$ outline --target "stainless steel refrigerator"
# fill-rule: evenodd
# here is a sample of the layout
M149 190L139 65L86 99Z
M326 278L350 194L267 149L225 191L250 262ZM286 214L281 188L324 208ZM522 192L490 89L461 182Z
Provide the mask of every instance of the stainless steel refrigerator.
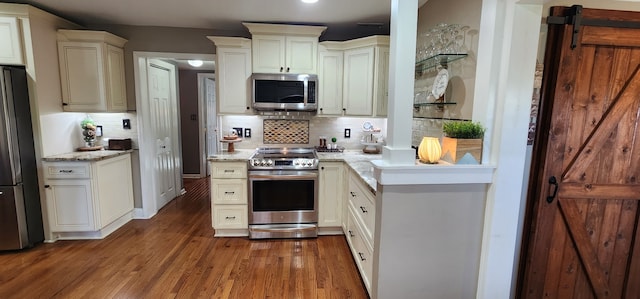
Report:
M42 216L39 195L36 161L30 111L26 71L24 67L16 66L0 66L0 250L14 250L32 246L44 240Z

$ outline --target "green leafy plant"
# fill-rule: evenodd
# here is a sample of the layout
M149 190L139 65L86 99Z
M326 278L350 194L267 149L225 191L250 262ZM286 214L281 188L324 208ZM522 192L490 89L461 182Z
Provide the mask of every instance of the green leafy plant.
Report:
M479 122L463 121L448 121L443 123L443 130L446 136L451 138L466 139L482 139L484 135L485 129Z

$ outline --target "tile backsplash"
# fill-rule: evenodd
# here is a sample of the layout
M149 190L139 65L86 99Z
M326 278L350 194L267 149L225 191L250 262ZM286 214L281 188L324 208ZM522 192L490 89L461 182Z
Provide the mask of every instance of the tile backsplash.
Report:
M335 117L323 117L313 116L302 119L274 119L270 116L250 115L252 116L225 115L218 118L219 137L225 135L224 132L228 132L233 128L239 127L251 129L251 138L243 138L243 141L235 144L235 147L239 149L253 149L259 147L279 146L304 147L309 147L318 146L320 136L325 136L329 140L334 137L337 139L337 144L350 150L362 149L361 139L370 134L369 132L364 132L362 126L364 122L370 122L374 128L380 128L380 135L384 140L386 137L386 130L387 122L386 118ZM292 138L275 141L272 137L272 128L268 125L273 121L280 124L295 124L294 126L304 126L308 123L308 136L304 137L300 139ZM344 129L350 129L351 133L351 138L344 138ZM288 130L281 128L274 128L282 131L287 134Z
M263 142L266 144L309 144L309 120L291 120L283 119L285 120L273 119L263 119Z

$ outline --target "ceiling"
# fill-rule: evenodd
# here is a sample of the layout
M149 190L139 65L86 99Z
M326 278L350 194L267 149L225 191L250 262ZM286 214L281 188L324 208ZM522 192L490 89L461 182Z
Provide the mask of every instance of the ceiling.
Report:
M242 21L255 22L327 25L331 30L368 31L385 31L388 35L390 18L391 0L320 0L314 4L303 3L299 0L134 0L116 0L102 1L80 0L9 0L5 2L27 3L53 13L84 26L108 25L156 26L215 29L234 31L245 30L241 25ZM420 0L420 4L424 4L427 0Z

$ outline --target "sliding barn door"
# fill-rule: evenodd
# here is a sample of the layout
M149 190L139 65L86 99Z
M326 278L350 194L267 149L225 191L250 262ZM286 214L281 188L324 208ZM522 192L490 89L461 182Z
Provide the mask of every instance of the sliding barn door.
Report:
M553 7L548 21L565 24L549 25L539 131L534 156L525 239L519 286L520 298L574 298L578 299L601 298L640 298L640 231L639 227L640 173L640 28L640 13L560 7Z

